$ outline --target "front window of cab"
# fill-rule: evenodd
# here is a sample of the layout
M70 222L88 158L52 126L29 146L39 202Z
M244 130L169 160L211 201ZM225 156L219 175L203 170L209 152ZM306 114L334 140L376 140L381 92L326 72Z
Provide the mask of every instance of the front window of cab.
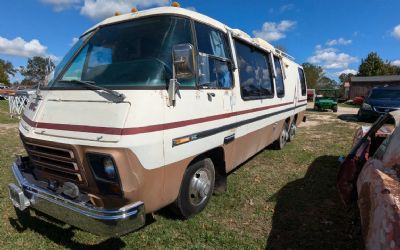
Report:
M87 42L81 42L84 38L80 39L81 45L80 50L70 62L59 72L55 72L55 79L50 85L50 89L74 89L84 88L84 85L76 84L75 80L82 81L89 81L99 86L116 89L143 87L165 87L168 82L172 77L172 52L173 46L179 44L192 43L191 25L189 20L183 18L167 16L154 17L147 18L110 25L102 27L98 30L89 38ZM183 82L182 86L194 86L195 79Z

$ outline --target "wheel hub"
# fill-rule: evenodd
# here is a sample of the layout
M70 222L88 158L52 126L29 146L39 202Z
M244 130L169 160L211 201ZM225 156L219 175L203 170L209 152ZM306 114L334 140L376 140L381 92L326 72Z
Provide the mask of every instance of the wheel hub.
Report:
M193 176L190 182L189 191L189 196L191 204L197 206L204 202L208 196L210 189L211 185L210 174L206 169L200 169L196 171L196 172Z

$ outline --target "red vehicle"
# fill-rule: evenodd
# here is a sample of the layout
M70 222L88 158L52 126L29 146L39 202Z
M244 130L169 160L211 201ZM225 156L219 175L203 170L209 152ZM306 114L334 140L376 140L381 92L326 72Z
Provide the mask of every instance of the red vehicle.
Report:
M343 162L340 169L337 182L337 186L342 201L347 205L357 200L360 213L362 227L366 249L400 249L400 135L400 111L384 114L369 128L363 127L357 131L354 140L354 145L350 153ZM385 125L385 123L394 118L396 122L396 128L390 125Z
M357 96L359 97L355 97L353 100L353 104L358 105L362 105L362 104L364 101L365 97L363 96Z

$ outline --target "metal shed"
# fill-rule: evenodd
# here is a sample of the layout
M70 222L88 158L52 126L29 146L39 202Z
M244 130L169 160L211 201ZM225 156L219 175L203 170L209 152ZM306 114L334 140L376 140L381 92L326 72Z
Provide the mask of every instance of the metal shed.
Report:
M358 96L366 96L369 90L375 87L384 86L399 86L400 88L400 75L390 75L388 76L380 76L358 77L351 77L350 83L349 98L352 99Z

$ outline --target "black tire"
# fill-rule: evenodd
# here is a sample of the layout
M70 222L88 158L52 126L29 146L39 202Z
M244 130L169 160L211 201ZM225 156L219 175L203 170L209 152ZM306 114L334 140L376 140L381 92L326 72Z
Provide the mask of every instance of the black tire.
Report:
M286 144L286 143L288 140L288 125L285 121L285 123L283 127L279 137L273 144L273 148L276 150L282 150Z
M186 170L181 184L180 191L177 199L172 206L174 212L180 217L184 219L187 219L201 212L207 205L213 193L214 186L215 182L215 171L213 162L208 158L204 159L191 164Z
M338 110L338 107L336 105L332 107L333 112L335 112L335 114Z
M288 132L288 137L287 141L289 142L293 141L294 138L296 133L297 128L296 123L296 121L293 121L290 126L290 128Z

